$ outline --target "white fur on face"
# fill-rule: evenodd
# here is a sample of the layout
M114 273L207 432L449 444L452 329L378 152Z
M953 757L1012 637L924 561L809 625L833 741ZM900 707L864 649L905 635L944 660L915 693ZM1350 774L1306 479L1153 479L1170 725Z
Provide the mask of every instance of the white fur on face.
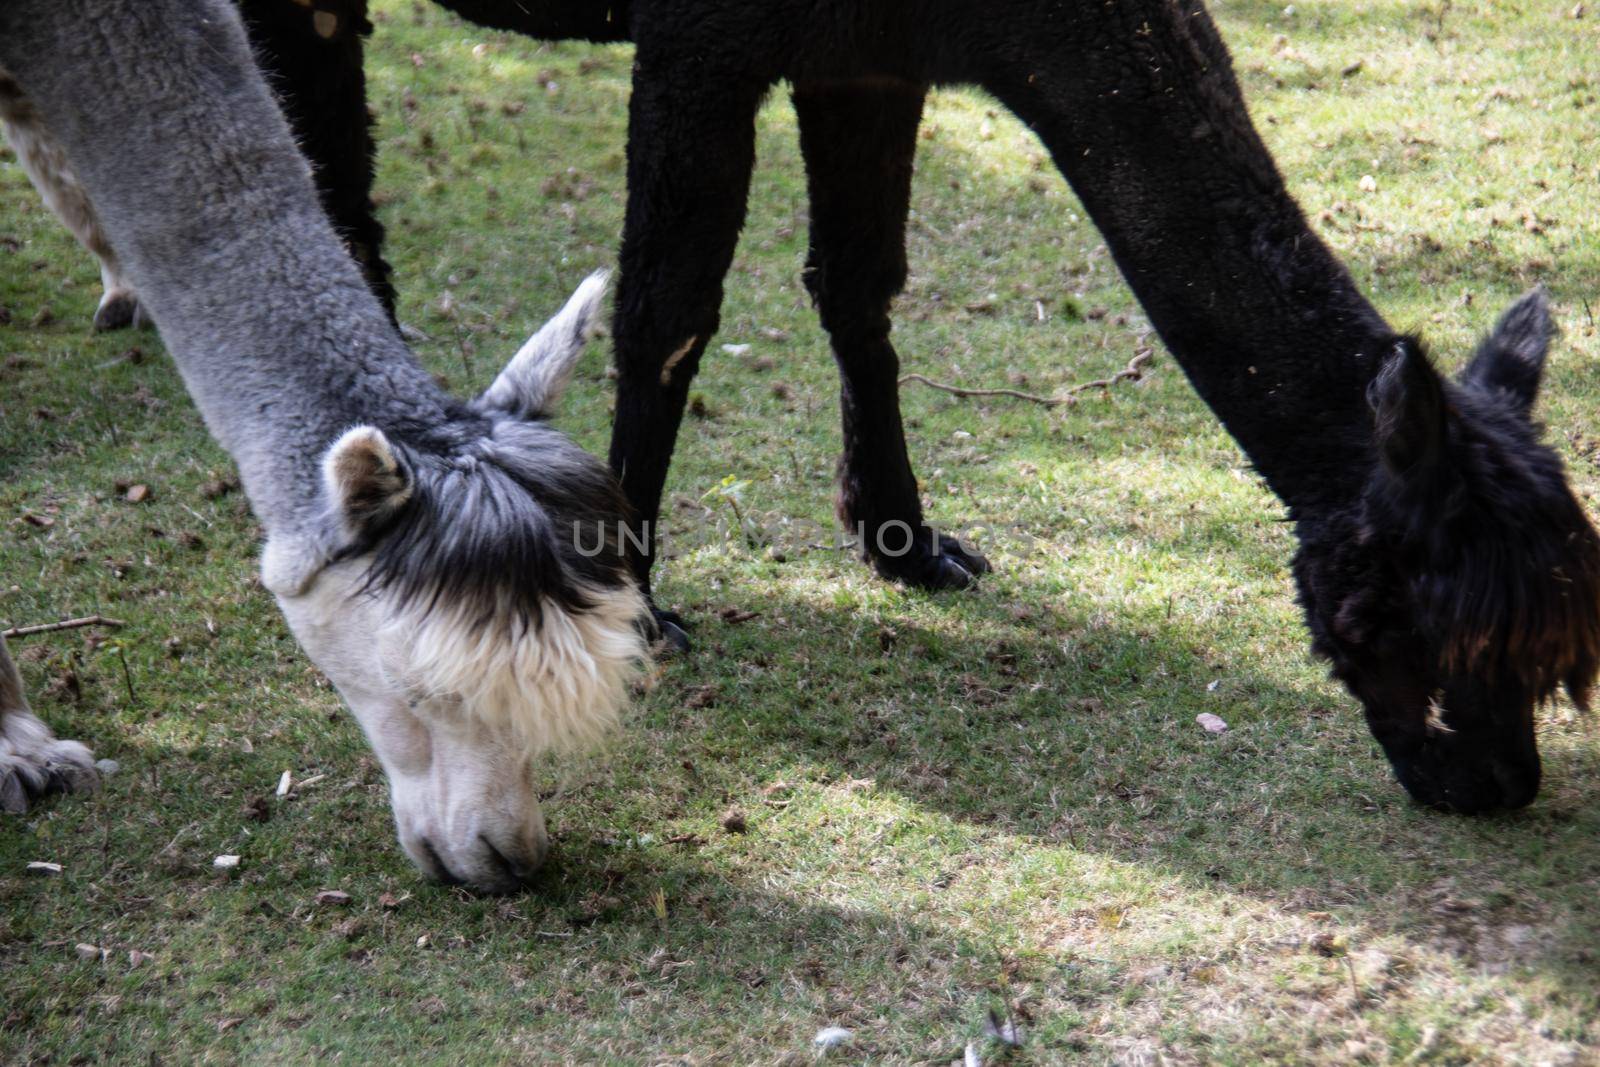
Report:
M301 593L279 589L279 603L301 646L337 687L361 723L390 780L392 804L401 843L418 866L434 877L455 878L492 891L511 891L542 862L548 841L530 775L530 759L540 752L578 749L596 743L618 723L630 683L643 666L647 646L634 623L645 609L642 597L632 588L599 592L595 609L576 615L548 603L539 628L501 617L475 627L476 616L442 602L427 614L395 605L387 595L361 592L366 563L359 559L325 568Z

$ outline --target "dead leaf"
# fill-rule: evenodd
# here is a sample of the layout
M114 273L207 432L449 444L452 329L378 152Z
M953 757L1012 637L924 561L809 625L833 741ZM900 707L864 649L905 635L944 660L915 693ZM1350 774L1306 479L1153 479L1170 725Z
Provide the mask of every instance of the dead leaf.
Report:
M268 797L258 795L250 800L243 806L242 813L247 820L258 822L265 822L270 818L272 813L271 802Z
M747 818L743 812L737 808L727 810L721 820L721 825L727 832L737 834L744 834L748 832Z
M1329 932L1324 932L1314 935L1308 942L1308 947L1318 955L1329 958L1346 955L1347 946L1344 940Z
M208 499L215 499L234 491L239 487L238 479L232 475L226 477L210 480L202 484L200 491L203 496Z
M315 901L318 905L331 906L347 906L353 903L353 898L349 893L338 890L323 890L316 894Z

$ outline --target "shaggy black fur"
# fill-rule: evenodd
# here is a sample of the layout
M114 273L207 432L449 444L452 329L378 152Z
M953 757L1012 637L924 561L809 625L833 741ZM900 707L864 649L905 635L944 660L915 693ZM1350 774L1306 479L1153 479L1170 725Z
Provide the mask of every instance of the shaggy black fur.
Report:
M1296 584L1312 630L1314 650L1364 703L1369 724L1406 788L1420 801L1464 811L1521 806L1535 798L1541 776L1531 712L1562 685L1584 707L1600 661L1600 542L1581 507L1567 488L1559 458L1538 442L1538 427L1527 417L1538 382L1548 324L1537 293L1515 306L1454 385L1437 376L1417 342L1403 338L1371 388L1379 464L1358 506L1298 524L1303 542L1295 560Z
M487 626L513 616L537 628L546 602L577 613L595 607L595 593L620 587L631 579L619 532L630 511L607 467L548 425L497 412L482 415L463 404L449 421L429 426L397 427L387 436L400 469L393 485L373 480L372 500L343 500L344 518L359 520L356 539L340 546L335 559L372 555L367 584L427 613L442 605L472 605L478 614L468 625ZM406 497L396 508L388 505L397 495Z
M615 325L618 395L610 458L639 522L652 531L689 385L718 322L723 282L745 214L757 106L776 82L791 82L810 181L813 226L806 278L840 363L845 440L838 501L845 520L867 526L866 553L878 571L927 587L962 585L987 565L925 526L898 416L888 306L905 281L904 226L917 121L928 85L966 82L988 89L1035 130L1082 201L1168 348L1293 516L1301 543L1294 569L1315 648L1359 698L1402 783L1421 801L1471 811L1527 803L1539 781L1531 713L1562 682L1581 700L1600 661L1600 550L1593 530L1529 417L1550 326L1540 294L1513 310L1455 385L1440 380L1415 341L1395 336L1305 221L1250 122L1226 49L1199 0L631 0L450 0L470 18L527 32L637 42L628 149L628 197ZM879 553L876 532L895 522L922 532L910 557ZM648 590L650 549L630 561ZM365 123L352 107L341 121Z

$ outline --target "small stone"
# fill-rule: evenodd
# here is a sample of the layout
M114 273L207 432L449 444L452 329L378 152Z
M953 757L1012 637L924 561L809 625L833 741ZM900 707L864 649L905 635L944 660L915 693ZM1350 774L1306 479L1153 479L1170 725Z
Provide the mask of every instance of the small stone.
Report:
M95 764L95 768L100 775L108 778L116 775L120 770L120 765L117 761L107 758L99 759Z
M137 968L148 962L152 961L154 957L148 953L135 949L128 952L128 960L130 967Z
M1229 728L1227 723L1219 716L1209 712L1197 715L1195 721L1208 732L1218 734L1227 732Z
M49 876L58 875L63 872L63 866L57 863L42 861L31 861L26 866L26 874L38 876Z
M291 770L285 770L280 777L275 793L276 796L281 799L288 795L292 787L293 781Z
M840 1047L848 1043L853 1035L850 1030L840 1027L825 1027L817 1032L813 1040L814 1045L825 1051Z
M151 494L149 486L141 483L132 485L128 488L125 494L125 499L130 503L138 504L148 500Z
M751 349L751 344L723 344L722 351L730 355L737 356L742 356L748 354Z
M1375 176L1368 174L1361 177L1358 184L1359 189L1364 192L1376 192L1378 187Z
M78 943L75 947L75 952L80 959L87 960L98 960L103 958L103 951L100 947L87 943Z
M215 856L213 863L214 868L221 870L231 870L236 869L240 866L241 860L240 855L226 854Z

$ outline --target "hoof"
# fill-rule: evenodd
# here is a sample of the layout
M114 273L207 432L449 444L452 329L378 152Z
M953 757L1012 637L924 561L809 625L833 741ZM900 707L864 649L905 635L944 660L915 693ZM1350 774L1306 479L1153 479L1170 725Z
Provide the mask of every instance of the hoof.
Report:
M691 651L692 645L687 632L688 626L677 613L652 608L652 614L656 628L656 653L661 656L684 655Z
M100 783L90 751L78 742L47 739L36 745L16 745L0 735L0 812L23 815L36 800L57 793L86 793L95 791Z
M911 551L899 556L871 556L870 560L876 572L886 578L919 588L930 590L962 589L974 584L979 575L990 572L991 566L983 556L966 548L956 538L926 530L918 536ZM938 552L929 551L932 536L937 536Z
M128 290L108 291L102 299L93 319L95 332L105 332L144 325L145 317L136 295Z

